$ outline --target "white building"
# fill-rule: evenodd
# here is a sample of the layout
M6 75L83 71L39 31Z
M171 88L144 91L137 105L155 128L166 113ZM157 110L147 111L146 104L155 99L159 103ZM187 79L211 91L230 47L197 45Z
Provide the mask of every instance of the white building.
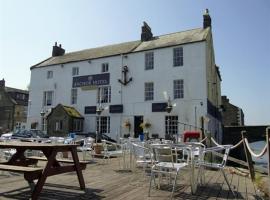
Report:
M28 121L29 126L34 123L38 123L38 128L42 128L43 122L40 114L43 110L47 112L60 103L76 108L84 117L83 132L95 132L99 127L99 119L101 120L100 131L107 133L111 138L116 138L128 132L137 134L141 131L139 127L141 121L148 121L152 126L147 130L152 134L159 134L159 137L165 137L165 133L180 134L186 129L203 126L207 130L220 139L221 133L221 122L219 108L221 103L220 84L221 80L219 70L215 63L211 26L211 19L207 11L204 15L204 24L201 28L157 36L153 36L150 28L145 22L142 27L141 40L78 51L65 54L65 50L56 44L53 48L53 56L31 67L31 76ZM165 90L175 106L170 113L166 112L167 101L163 95ZM100 106L109 108L102 111L99 118L95 110ZM122 125L128 121L131 125L130 130ZM201 117L211 119L202 122Z

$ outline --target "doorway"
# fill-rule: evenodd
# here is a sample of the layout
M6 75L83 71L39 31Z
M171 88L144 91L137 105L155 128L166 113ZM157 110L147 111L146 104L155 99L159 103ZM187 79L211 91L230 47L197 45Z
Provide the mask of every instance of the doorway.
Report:
M137 138L138 138L139 135L142 131L143 133L143 128L141 127L140 126L141 123L143 123L143 116L134 116L134 137Z

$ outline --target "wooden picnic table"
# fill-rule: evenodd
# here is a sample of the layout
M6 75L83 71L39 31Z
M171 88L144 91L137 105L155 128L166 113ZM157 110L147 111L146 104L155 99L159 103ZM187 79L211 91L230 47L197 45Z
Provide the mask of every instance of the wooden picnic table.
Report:
M81 189L85 189L85 184L84 179L82 173L82 169L85 169L86 165L79 162L77 151L77 144L62 144L40 143L29 142L12 141L8 141L4 142L0 142L0 149L4 149L8 148L16 149L16 153L6 162L0 164L0 170L20 172L24 172L24 177L28 182L28 183L33 185L35 179L39 179L35 185L32 194L32 200L36 200L41 192L45 182L48 176L51 176L69 172L76 171L80 186ZM38 170L40 169L28 166L38 161L30 158L26 158L24 154L26 150L39 150L43 152L47 159L47 162L44 169ZM64 164L60 161L57 160L56 156L58 152L70 152L74 161L69 165Z

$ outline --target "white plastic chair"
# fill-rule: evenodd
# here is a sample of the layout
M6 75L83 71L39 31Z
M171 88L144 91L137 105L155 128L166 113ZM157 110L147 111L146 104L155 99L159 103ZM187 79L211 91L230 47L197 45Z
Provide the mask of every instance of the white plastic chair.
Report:
M110 159L112 157L123 157L124 152L122 148L122 145L117 143L111 142L106 140L102 140L103 150L101 153L103 154L103 160L105 164L105 160L106 158L108 163ZM121 168L120 158L119 160L119 165ZM111 147L112 149L112 150L110 149Z
M173 174L174 178L172 187L171 198L172 199L174 192L178 174L180 170L188 165L187 162L185 162L177 163L177 149L179 152L179 148L176 149L171 147L171 145L152 145L153 157L155 163L152 167L151 172L151 176L148 195L149 197L150 195L152 184L152 180L156 186L155 179L157 173L160 181L160 178L161 174L169 175L170 179Z
M83 146L76 148L81 151L82 151L83 158L84 162L87 158L87 154L88 155L92 158L90 159L93 159L94 151L93 144L94 146L95 139L90 137L86 137L88 138L84 138L83 142Z
M226 165L230 150L232 146L233 145L222 145L218 146L207 148L203 151L203 155L202 156L204 159L203 159L198 162L199 170L199 174L198 178L200 178L201 185L203 183L205 179L204 174L205 176L204 169L205 167L219 170L221 171L228 186L234 197L235 197L235 194L231 188L231 187L228 180L226 175L224 169ZM205 156L205 155L210 153L213 152L224 152L223 157L221 162L211 162L205 161Z

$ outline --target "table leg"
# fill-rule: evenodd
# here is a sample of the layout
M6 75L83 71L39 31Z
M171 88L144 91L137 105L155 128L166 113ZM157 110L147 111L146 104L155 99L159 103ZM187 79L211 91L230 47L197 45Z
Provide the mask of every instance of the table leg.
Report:
M36 185L32 194L32 200L34 200L38 199L39 194L40 194L46 180L50 170L53 165L53 163L54 163L57 152L56 150L53 150L50 155L51 156L47 157L48 161L45 168L42 173Z
M78 156L77 152L77 148L75 147L76 148L71 148L72 157L74 162L75 167L79 182L80 186L81 189L85 189L85 184L84 179L82 173L82 171L80 167Z

